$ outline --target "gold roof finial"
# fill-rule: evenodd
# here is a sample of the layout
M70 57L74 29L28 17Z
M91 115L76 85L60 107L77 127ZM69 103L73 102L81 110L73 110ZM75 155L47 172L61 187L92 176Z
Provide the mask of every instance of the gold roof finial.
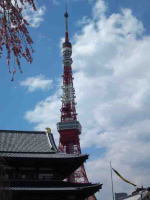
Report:
M45 128L47 132L47 133L51 133L51 128L47 127L48 128Z

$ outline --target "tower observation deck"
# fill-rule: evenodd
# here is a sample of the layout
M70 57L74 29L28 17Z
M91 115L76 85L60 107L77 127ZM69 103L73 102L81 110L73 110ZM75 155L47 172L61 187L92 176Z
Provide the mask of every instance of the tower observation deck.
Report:
M72 45L69 39L68 24L68 18L69 16L67 10L64 15L65 19L65 40L63 44L63 63L64 67L63 76L62 96L61 99L62 103L61 112L61 118L60 122L57 123L57 128L60 135L59 146L59 150L66 153L71 154L81 154L80 141L79 136L81 133L81 127L80 123L77 119L76 105L75 98L75 90L73 85L72 64L73 62L71 57L72 55ZM82 164L69 178L68 176L68 181L75 183L89 183L84 166ZM96 200L95 196L92 196L87 199L90 200Z

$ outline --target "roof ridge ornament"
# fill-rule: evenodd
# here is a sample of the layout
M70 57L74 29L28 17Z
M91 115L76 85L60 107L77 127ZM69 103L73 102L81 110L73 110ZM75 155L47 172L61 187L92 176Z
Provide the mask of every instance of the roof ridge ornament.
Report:
M47 133L51 133L51 128L47 127L48 128L45 128Z

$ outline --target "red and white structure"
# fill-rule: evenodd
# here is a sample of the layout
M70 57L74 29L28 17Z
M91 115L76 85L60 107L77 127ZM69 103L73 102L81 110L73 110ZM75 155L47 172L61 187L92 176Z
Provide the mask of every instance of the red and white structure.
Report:
M64 67L63 78L63 82L62 91L63 89L62 98L61 118L61 122L57 123L57 128L60 135L59 148L60 151L65 152L69 154L81 154L80 141L79 136L81 133L81 127L80 123L77 119L76 105L75 98L75 90L73 85L72 66L71 68L72 62L73 62L71 57L72 53L72 46L69 40L68 25L68 16L67 10L64 16L65 16L66 31L65 34L65 41L63 44L63 61ZM79 183L88 183L88 180L84 166L82 166L74 172L68 179L70 182ZM93 196L88 198L88 200L96 200L95 196Z

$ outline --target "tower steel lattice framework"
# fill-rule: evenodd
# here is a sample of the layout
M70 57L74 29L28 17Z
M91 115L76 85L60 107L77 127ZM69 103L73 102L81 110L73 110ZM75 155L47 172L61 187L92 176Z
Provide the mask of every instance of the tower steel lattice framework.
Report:
M64 17L65 17L66 32L65 33L65 41L63 44L63 63L64 67L63 78L62 94L61 101L62 99L61 116L61 121L57 124L57 128L60 135L59 146L59 150L63 152L65 152L69 154L81 154L80 141L79 135L81 134L81 127L80 123L77 119L76 105L75 98L75 90L73 84L72 66L71 66L73 62L71 57L72 55L72 45L70 41L69 42L68 22L68 18L69 16L66 10ZM68 181L76 183L87 183L89 182L87 176L84 166L83 165L75 171L69 178L68 176ZM92 196L87 199L90 200L96 200L95 196Z

